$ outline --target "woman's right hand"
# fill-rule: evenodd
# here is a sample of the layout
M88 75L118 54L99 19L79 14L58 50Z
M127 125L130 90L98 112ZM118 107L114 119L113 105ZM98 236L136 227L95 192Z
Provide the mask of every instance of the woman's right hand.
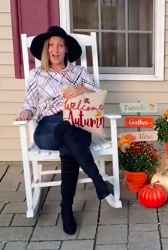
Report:
M31 111L27 109L23 111L22 111L20 115L16 118L16 121L24 121L31 120L32 116L33 116Z

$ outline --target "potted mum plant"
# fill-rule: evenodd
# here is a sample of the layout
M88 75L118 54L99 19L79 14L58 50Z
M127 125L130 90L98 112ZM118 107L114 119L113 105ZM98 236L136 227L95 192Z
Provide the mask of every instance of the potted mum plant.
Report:
M168 155L168 109L163 115L159 115L155 120L154 127L154 131L155 129L158 133L158 140L160 143L164 143L166 148L167 153Z
M133 192L139 192L140 190L147 182L150 174L153 173L157 165L158 161L157 157L156 150L152 145L144 141L137 142L133 141L132 142L130 138L121 138L119 142L119 164L120 170L124 170L125 172L125 181L128 186L129 190Z

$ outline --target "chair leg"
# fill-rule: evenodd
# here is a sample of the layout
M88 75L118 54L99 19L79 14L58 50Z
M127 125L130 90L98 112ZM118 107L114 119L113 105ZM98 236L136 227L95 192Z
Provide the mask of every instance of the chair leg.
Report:
M25 185L26 200L27 204L27 218L29 218L34 217L33 204L33 192L31 178L30 165L30 161L29 163L28 157L24 157L23 160L24 179Z
M23 160L24 179L25 184L25 188L27 207L27 218L31 218L36 216L38 211L40 201L41 193L41 188L32 188L31 172L30 169L31 169L29 159L28 161L28 156L24 155ZM39 173L39 168L40 170L41 165L39 165L35 162L32 162L33 172L33 180L34 182L39 181L41 181Z
M41 187L35 187L37 188L33 188L33 212L34 216L36 216L38 212L39 208L40 201L41 197L41 193L42 189ZM38 164L38 162L36 161L32 161L33 178L33 182L36 183L40 183L41 181L41 177L40 173L42 169L42 164Z
M37 189L32 188L32 182L31 173L30 169L31 169L28 152L27 138L26 129L24 125L23 125L18 128L20 128L21 146L23 163L24 177L25 186L25 190L27 206L27 218L30 218L35 216L37 211L39 198L40 196L40 190L42 189L36 188ZM33 173L33 177L37 178L37 173L35 170ZM36 167L32 168L35 169L35 168Z
M117 159L116 155L113 155L113 177L114 193L115 203L115 207L118 208L122 207L122 204L120 198L120 185L119 176L118 161L118 157Z
M112 166L113 170L113 179L114 191L115 207L118 208L122 207L122 204L120 198L120 188L119 173L119 169L118 154L118 150L117 133L117 126L116 121L115 119L111 119L110 124L111 122L111 135L112 145L113 155L112 153L113 162Z
M101 175L105 174L105 162L103 158L101 161L101 158L98 162L98 165L99 171Z
M40 173L42 169L42 165L40 163L39 165L37 161L32 161L32 166L33 174L33 178L34 182L41 182L41 177Z

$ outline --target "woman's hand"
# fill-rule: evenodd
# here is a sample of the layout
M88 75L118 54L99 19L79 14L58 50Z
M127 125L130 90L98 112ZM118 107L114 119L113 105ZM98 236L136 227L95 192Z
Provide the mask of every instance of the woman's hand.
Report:
M72 99L71 98L75 97L84 93L84 88L82 86L76 87L78 86L75 86L68 88L65 90L64 89L63 96L64 97L68 99Z
M82 86L75 86L68 88L65 90L64 89L63 96L64 97L68 99L70 99L77 96L82 94L85 93L93 92L93 91L86 88Z
M23 111L16 119L16 121L24 121L31 120L32 116L32 112L29 110L27 109Z

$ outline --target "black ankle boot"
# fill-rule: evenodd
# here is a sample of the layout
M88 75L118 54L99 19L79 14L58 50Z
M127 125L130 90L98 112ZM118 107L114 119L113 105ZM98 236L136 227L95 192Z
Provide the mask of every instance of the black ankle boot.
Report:
M72 207L62 207L61 211L61 215L63 224L63 229L66 234L72 235L76 233L77 228L75 219L73 214Z

